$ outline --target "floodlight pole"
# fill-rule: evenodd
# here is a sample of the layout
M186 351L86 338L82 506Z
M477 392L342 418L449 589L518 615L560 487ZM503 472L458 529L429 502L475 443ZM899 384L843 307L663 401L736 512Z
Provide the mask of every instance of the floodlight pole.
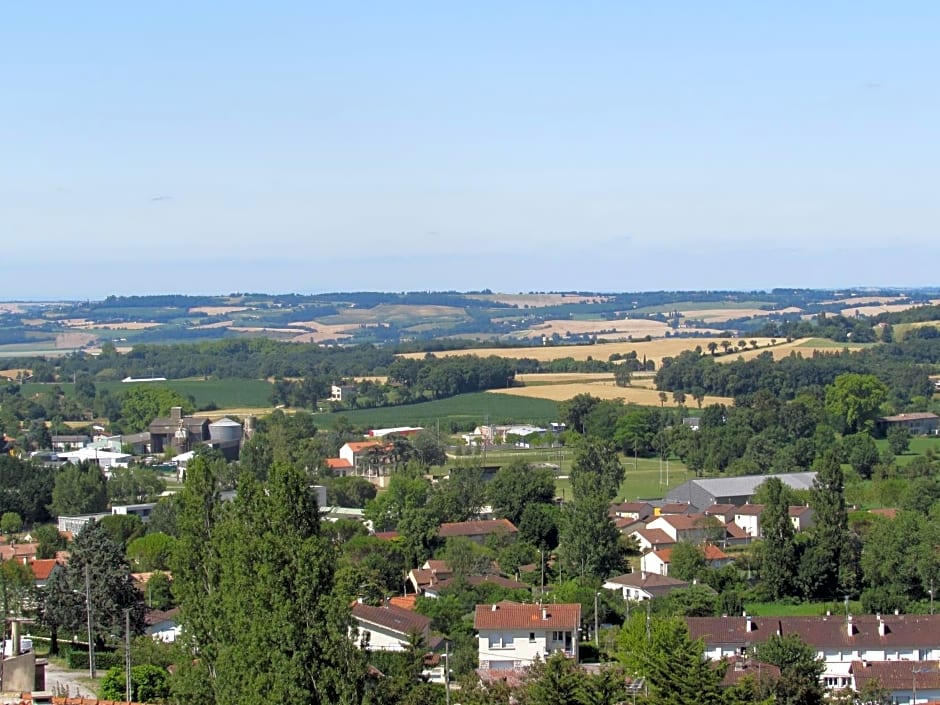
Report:
M84 568L85 578L85 587L88 649L89 669L89 675L93 680L96 676L93 637L93 628L92 609L90 597L90 573L87 561Z

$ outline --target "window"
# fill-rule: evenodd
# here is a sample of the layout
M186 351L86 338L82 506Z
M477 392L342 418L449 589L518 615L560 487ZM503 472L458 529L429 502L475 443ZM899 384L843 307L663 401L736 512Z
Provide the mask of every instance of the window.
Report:
M535 641L535 634L534 632L530 632L529 635L529 641L530 643L534 643Z

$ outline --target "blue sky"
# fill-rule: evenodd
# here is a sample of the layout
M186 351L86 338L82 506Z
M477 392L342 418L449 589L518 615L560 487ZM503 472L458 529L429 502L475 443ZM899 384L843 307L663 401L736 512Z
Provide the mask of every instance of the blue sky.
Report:
M110 293L454 289L535 290L610 290L936 284L940 214L940 44L936 39L940 5L932 2L571 2L375 3L352 2L104 3L3 3L0 10L0 226L4 244L0 299L100 297Z

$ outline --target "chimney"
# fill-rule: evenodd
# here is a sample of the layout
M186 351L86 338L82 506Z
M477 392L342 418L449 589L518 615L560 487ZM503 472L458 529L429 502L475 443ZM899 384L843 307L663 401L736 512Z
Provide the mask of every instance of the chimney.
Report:
M548 619L548 615L547 608L543 606L541 610L541 616L542 620L546 620Z
M749 633L755 631L756 627L753 621L752 616L745 613L746 632Z
M181 420L182 416L182 408L178 406L170 408L170 417L171 421L177 422Z
M855 629L853 623L853 619L851 615L848 615L846 621L847 635L851 637L855 634Z
M21 655L21 650L20 635L21 625L18 620L15 619L11 621L11 626L12 656L17 656Z
M881 637L885 637L887 630L886 624L885 622L880 614L877 615L878 625L878 632Z
M498 608L497 604L493 604L491 607L491 611L494 612L496 612Z

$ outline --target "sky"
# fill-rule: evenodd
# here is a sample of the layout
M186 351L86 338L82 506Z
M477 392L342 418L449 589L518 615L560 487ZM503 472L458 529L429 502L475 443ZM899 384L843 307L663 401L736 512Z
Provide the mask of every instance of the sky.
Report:
M935 285L940 252L940 41L940 2L639 2L528 2L178 2L0 2L0 299L100 298L109 294L440 290L595 291Z

